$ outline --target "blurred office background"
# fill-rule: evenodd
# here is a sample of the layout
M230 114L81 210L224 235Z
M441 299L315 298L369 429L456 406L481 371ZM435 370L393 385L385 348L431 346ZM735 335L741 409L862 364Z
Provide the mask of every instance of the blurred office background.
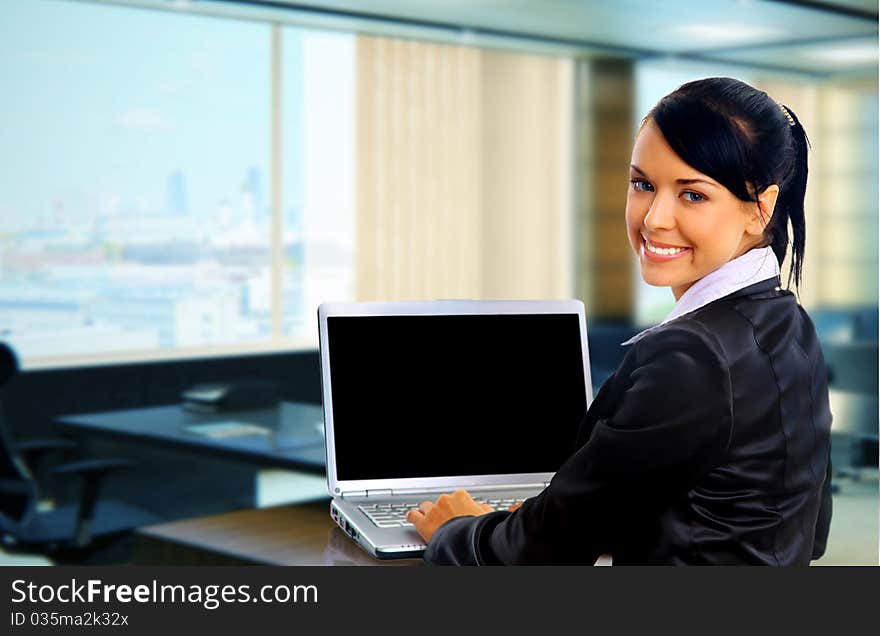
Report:
M0 338L14 347L24 368L3 400L12 437L54 433L53 419L63 413L174 403L185 387L200 380L232 377L244 367L283 380L286 399L320 403L315 310L320 301L456 298L582 298L587 308L594 382L597 386L615 367L627 336L662 319L674 303L669 291L642 284L626 239L623 218L631 144L641 118L658 99L685 81L714 75L734 76L761 88L796 111L812 142L807 208L808 249L800 298L817 325L831 372L837 494L828 556L819 563L878 564L877 393L878 343L878 5L866 0L673 2L558 0L456 1L6 0L0 20L0 140ZM155 485L156 476L180 489L182 467L154 450L123 450L143 457L138 468L109 487L169 518L236 507L210 486L212 471L174 508ZM256 476L257 506L316 494L323 486L316 478L263 470Z

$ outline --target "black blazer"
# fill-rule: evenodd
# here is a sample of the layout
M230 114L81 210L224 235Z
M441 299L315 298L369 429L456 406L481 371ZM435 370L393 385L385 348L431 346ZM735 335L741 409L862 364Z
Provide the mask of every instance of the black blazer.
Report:
M633 344L615 374L604 383L582 421L576 451L558 470L548 487L516 511L455 518L442 525L430 541L424 559L435 564L593 564L601 554L612 554L614 564L737 564L804 565L823 554L831 517L829 438L831 421L824 361L812 323L791 292L780 290L778 277L750 286L667 323Z

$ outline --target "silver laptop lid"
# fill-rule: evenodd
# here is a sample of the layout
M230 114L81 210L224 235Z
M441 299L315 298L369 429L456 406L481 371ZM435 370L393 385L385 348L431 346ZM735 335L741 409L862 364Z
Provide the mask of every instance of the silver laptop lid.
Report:
M558 467L573 452L578 428L592 395L584 307L581 301L454 301L327 303L318 306L322 391L326 438L328 487L332 495L391 490L395 492L466 487L540 484L549 481Z

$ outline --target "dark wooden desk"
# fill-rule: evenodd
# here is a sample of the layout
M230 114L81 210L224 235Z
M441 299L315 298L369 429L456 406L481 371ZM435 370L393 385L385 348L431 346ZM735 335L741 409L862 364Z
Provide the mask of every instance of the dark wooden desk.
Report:
M331 521L329 514L329 499L311 503L246 510L150 526L138 530L135 536L134 563L141 565L422 565L422 559L405 559L389 561L376 560L362 550Z
M325 450L323 436L323 415L321 406L303 403L282 402L275 408L209 414L190 412L177 405L59 416L55 421L62 427L77 433L146 442L153 444L209 452L214 456L247 461L261 465L320 473L325 471ZM236 422L258 426L266 433L226 437L213 437L190 431L189 426L223 422Z

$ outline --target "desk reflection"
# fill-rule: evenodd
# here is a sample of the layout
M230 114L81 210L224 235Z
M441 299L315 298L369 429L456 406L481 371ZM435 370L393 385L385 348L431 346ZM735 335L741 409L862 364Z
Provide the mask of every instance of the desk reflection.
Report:
M422 559L377 560L358 547L331 519L329 513L329 499L315 502L239 511L155 525L139 529L136 536L134 562L143 565L340 565L350 566L371 565L423 565Z

